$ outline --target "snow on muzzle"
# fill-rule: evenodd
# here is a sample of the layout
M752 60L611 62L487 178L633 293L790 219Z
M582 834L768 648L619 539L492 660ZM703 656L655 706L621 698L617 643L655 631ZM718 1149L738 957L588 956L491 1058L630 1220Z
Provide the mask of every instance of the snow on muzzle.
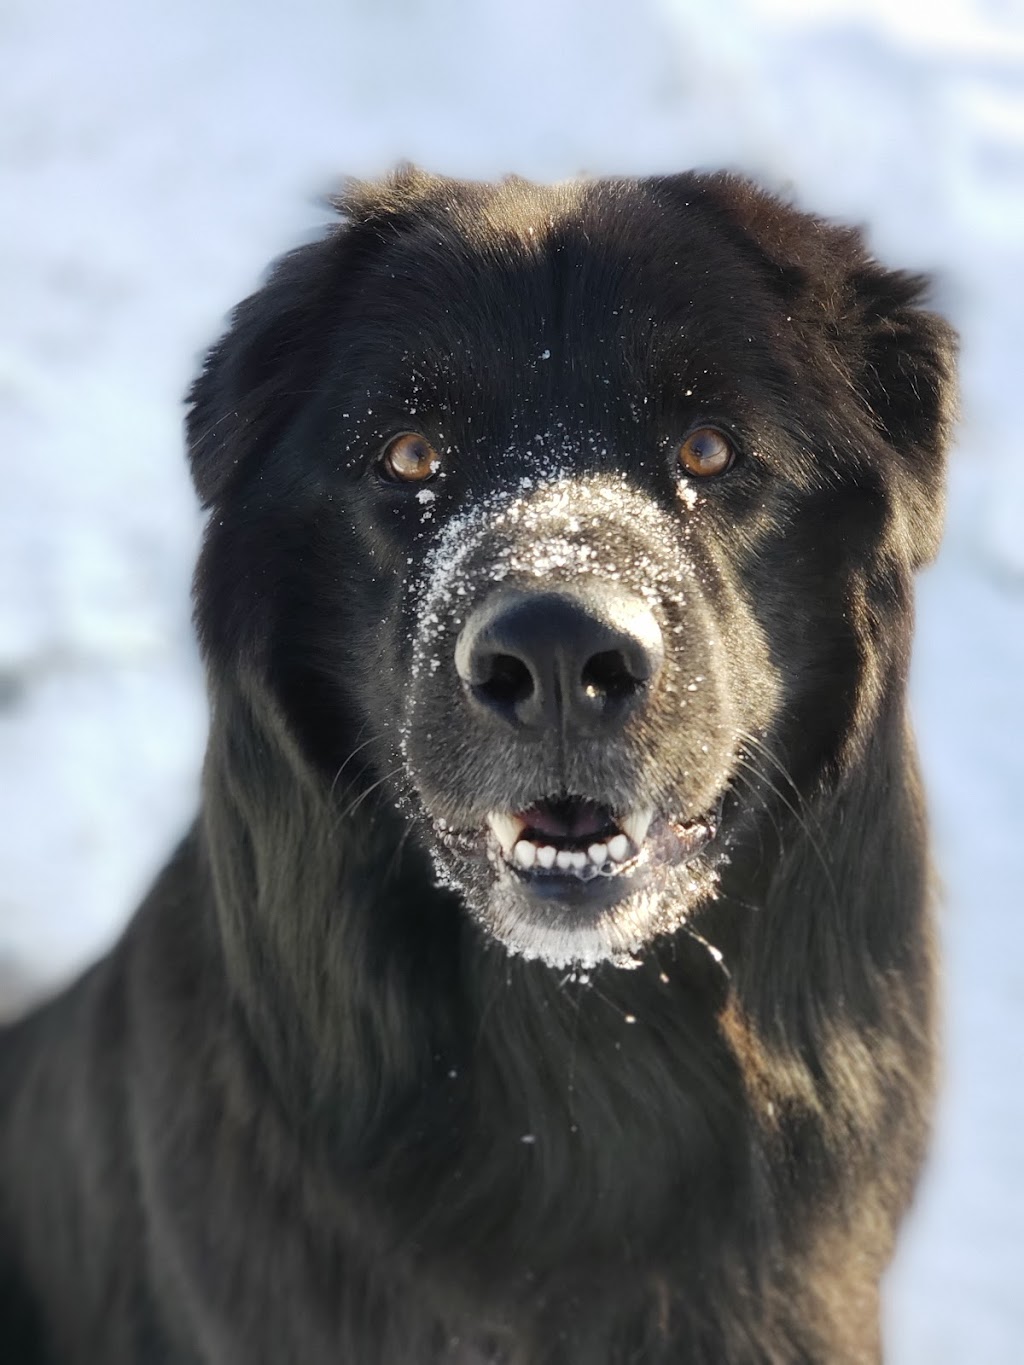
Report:
M677 791L675 775L687 768L692 775L709 768L709 702L719 706L710 651L718 649L706 623L707 605L685 545L685 526L629 483L613 475L529 485L481 500L442 523L411 593L410 612L416 624L401 747L408 773L430 817L447 821L449 830L481 829L487 816L513 816L544 799L572 796L615 812L584 846L563 849L539 827L532 846L536 869L561 851L577 869L581 852L593 867L603 844L608 855L599 867L622 867L643 840L624 850L619 837L631 838L621 821L656 805L664 817L678 809L688 819L709 805L704 796L718 796L715 782L693 782L693 791ZM525 867L532 848L511 846L513 866ZM660 735L676 748L676 762L663 762Z

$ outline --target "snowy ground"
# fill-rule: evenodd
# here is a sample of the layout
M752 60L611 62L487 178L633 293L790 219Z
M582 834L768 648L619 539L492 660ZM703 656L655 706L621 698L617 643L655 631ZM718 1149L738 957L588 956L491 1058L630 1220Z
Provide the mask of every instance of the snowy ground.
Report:
M434 0L149 0L7 0L0 11L0 592L0 981L59 981L110 941L194 806L206 717L188 618L188 580L199 527L180 452L178 400L198 352L270 257L316 226L315 194L342 173L376 173L402 156L451 173L561 177L582 170L640 171L723 164L747 170L827 213L869 223L875 248L894 263L938 269L940 301L963 329L965 404L946 550L922 583L914 699L947 896L948 1084L930 1175L889 1287L888 1334L893 1365L1015 1365L1024 1359L1024 1106L1019 1083L1024 1015L1024 730L1024 461L1016 451L1024 300L1024 16L1011 3L932 0L927 9L880 0L693 0Z

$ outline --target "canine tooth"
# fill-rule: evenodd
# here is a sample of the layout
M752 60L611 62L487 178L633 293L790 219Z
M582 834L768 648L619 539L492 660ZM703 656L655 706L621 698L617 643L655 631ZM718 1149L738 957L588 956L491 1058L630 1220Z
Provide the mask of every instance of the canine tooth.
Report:
M542 846L537 849L536 857L538 864L545 869L549 869L554 866L556 859L556 851L554 847L550 846Z
M557 852L556 859L557 866L563 870L567 870L572 866L573 860L573 854L567 850L561 850Z
M533 866L537 855L536 845L527 840L519 840L514 846L514 861L520 866L527 869Z
M586 867L588 863L588 858L587 854L581 851L574 851L571 855L572 866L575 870L579 871Z
M608 848L606 844L593 844L588 849L588 854L590 861L600 868L608 858Z
M648 831L653 815L653 810L648 809L640 811L635 811L624 817L620 822L622 830L629 836L636 848L642 847Z
M626 861L630 853L630 843L625 834L620 834L613 837L608 843L608 852L613 861L622 862Z
M487 818L487 822L495 835L504 854L510 857L524 826L522 821L516 817L497 812L491 812Z

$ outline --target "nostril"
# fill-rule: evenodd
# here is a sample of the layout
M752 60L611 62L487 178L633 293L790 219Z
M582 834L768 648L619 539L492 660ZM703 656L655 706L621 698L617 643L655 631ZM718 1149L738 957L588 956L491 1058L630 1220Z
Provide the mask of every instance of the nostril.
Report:
M476 695L482 699L503 707L514 706L529 699L535 690L534 680L530 670L523 661L510 654L495 653L482 660L473 688Z
M599 697L614 701L626 700L634 695L647 679L635 676L623 651L615 649L596 653L586 662L581 675L582 684L588 697L595 699Z
M534 739L558 732L608 736L623 726L633 711L644 704L663 662L663 643L659 624L643 600L614 585L589 580L578 587L536 591L501 589L473 609L456 638L454 656L456 671L476 719L516 729L523 737Z

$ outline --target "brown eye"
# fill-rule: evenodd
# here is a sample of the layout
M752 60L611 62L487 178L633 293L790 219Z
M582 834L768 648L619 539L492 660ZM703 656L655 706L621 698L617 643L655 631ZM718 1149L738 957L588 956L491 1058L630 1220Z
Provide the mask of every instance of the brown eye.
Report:
M678 449L678 460L684 472L699 477L708 477L722 474L730 468L735 459L735 448L720 431L710 427L699 429L691 433Z
M435 450L423 436L413 433L405 433L391 441L384 452L381 463L384 474L391 480L403 482L424 482L434 477L440 466L440 459Z

